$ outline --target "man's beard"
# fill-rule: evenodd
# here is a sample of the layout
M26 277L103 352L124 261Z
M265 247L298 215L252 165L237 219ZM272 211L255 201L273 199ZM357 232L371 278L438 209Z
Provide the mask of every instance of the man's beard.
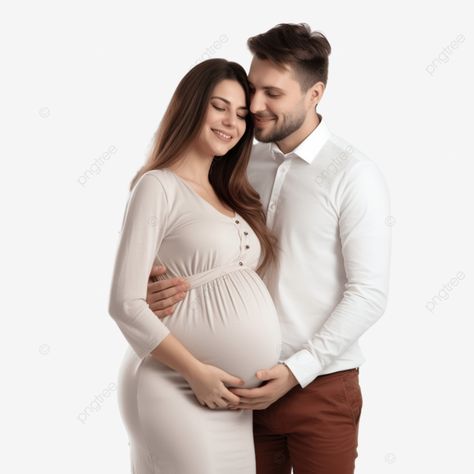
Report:
M282 125L271 130L268 135L264 136L261 131L257 127L255 130L255 138L259 141L264 143L275 142L281 141L293 133L301 127L305 120L305 114L303 113L296 117L292 117L288 119L284 116L284 121Z

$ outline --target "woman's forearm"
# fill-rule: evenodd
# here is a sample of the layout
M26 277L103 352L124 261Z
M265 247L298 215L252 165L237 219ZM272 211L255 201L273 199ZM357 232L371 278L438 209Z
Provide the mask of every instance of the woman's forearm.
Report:
M151 353L157 360L180 373L184 378L188 379L202 364L199 360L194 357L188 350L176 337L169 333Z

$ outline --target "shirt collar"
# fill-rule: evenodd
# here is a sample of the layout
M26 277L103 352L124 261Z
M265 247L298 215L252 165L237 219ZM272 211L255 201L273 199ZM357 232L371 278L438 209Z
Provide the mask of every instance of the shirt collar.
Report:
M270 147L271 155L274 160L279 159L285 159L295 155L307 162L309 164L311 164L331 134L331 133L327 126L325 121L322 116L318 114L320 121L317 127L292 151L286 154L281 151L275 142L270 143Z

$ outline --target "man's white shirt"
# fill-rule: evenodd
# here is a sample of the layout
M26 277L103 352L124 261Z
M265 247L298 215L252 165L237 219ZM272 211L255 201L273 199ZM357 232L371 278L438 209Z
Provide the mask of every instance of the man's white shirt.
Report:
M288 366L303 388L320 375L360 366L365 360L358 344L359 337L380 318L386 307L389 277L391 237L391 224L389 194L384 178L374 163L348 143L332 134L322 119L313 132L294 150L285 156L275 143L259 143L254 145L248 169L248 180L260 195L267 217L267 224L278 239L278 264L271 266L263 277L277 308L283 337L281 360Z

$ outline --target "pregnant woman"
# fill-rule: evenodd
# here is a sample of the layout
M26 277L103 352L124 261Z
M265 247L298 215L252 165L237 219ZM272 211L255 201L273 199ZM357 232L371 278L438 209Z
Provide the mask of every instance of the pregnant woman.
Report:
M253 125L249 113L250 92L245 71L237 64L219 58L201 62L187 73L178 86L158 130L152 154L133 180L123 220L110 291L109 312L129 344L120 368L119 385L119 406L130 440L132 474L251 474L255 472L254 447L252 433L252 411L226 409L229 403L236 404L240 400L227 387L253 387L260 385L254 373L262 367L271 367L278 362L281 345L278 317L269 293L259 275L275 257L274 240L265 226L264 214L258 195L248 183L246 173L253 137ZM153 264L166 266L168 273L165 277L184 276L190 287L185 299L179 302L172 317L157 318L146 302L148 277Z

